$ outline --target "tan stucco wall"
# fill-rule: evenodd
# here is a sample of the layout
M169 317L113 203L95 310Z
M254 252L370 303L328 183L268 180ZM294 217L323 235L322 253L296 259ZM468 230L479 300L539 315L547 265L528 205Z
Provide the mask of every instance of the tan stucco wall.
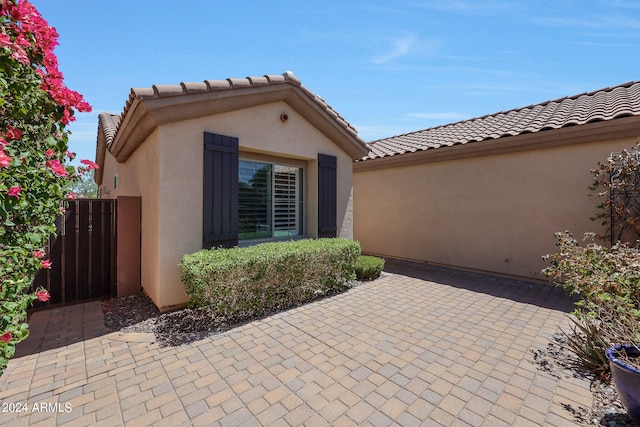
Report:
M159 252L158 248L159 236L159 213L158 208L159 198L159 144L158 135L155 131L140 148L125 163L119 164L107 151L103 168L103 181L101 187L101 197L108 198L117 198L117 196L142 196L141 201L141 270L140 274L141 284L145 292L154 302L159 296L157 284L161 274L158 266ZM118 188L114 189L114 176L118 174Z
M568 230L581 237L584 232L600 230L600 224L589 219L595 212L596 201L589 197L588 187L592 182L590 170L611 153L635 146L635 138L603 142L563 146L536 150L411 165L383 169L354 171L354 238L360 242L364 252L399 258L416 260L524 277L542 279L539 271L546 266L541 255L555 252L554 232Z
M222 114L161 125L124 164L118 164L119 188L106 196L127 195L141 195L143 224L142 261L142 285L155 304L162 309L187 302L178 264L184 254L202 249L203 132L209 132L238 137L240 146L240 157L257 159L261 158L293 159L293 163L304 165L304 177L306 208L305 228L309 237L317 237L317 153L337 156L338 166L338 233L341 237L352 238L352 159L323 134L283 101ZM113 158L107 153L103 182L111 186L116 169ZM279 120L282 113L289 115L286 123Z

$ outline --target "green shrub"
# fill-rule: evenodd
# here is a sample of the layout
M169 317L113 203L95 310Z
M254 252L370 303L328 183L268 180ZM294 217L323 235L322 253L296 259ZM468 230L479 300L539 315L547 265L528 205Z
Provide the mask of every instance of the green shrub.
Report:
M615 245L609 249L592 242L581 247L569 232L556 233L557 245L560 249L559 253L545 257L551 260L551 265L542 272L579 298L573 313L571 331L566 334L569 347L583 362L595 371L607 371L609 367L604 351L612 345L629 344L640 346L640 249L623 244ZM593 233L587 233L584 240L593 240Z
M385 263L384 259L376 257L370 256L362 255L358 257L355 266L356 279L361 280L372 280L380 277L382 271Z
M360 247L357 242L336 238L332 239L305 240L284 242L272 242L241 248L203 250L190 255L185 255L180 264L187 293L191 306L209 308L217 315L235 321L262 316L348 289L355 276L354 265L360 253Z

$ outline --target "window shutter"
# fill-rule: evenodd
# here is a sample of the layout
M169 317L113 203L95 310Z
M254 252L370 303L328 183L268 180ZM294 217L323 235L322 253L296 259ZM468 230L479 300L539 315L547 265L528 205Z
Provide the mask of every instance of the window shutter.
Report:
M222 247L226 248L237 246L238 242L238 138L204 132L204 171L203 194L203 247L207 249L214 247Z
M337 157L329 155L318 154L318 237L336 237L337 233L337 209L336 205L337 199Z

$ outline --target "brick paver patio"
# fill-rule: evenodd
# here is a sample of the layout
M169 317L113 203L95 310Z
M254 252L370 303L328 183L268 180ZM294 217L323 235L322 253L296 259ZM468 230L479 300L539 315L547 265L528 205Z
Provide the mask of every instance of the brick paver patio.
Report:
M179 347L160 348L151 334L107 333L100 321L99 301L35 313L32 319L34 334L19 350L26 355L12 359L0 382L0 410L15 410L0 413L0 425L25 426L157 425L162 426L258 425L279 426L315 425L356 426L418 425L437 426L576 426L568 407L592 407L589 380L548 374L535 363L532 351L544 349L563 323L573 303L559 288L399 261L389 261L383 278L358 286L349 292L237 327L230 331ZM17 412L14 404L26 403L26 412ZM42 340L47 324L51 326Z

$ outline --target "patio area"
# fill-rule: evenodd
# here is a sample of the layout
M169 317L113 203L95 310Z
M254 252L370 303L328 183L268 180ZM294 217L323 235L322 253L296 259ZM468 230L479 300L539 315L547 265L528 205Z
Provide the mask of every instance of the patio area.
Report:
M552 375L537 364L533 352L545 349L574 305L560 288L409 262L388 260L383 277L361 285L346 293L236 327L231 330L184 346L160 348L151 334L111 333L103 325L99 301L34 313L31 320L32 336L18 347L18 353L0 380L0 425L23 426L157 426L231 426L364 425L493 426L573 426L577 424L570 409L591 408L592 399L587 378L574 378L570 374Z

